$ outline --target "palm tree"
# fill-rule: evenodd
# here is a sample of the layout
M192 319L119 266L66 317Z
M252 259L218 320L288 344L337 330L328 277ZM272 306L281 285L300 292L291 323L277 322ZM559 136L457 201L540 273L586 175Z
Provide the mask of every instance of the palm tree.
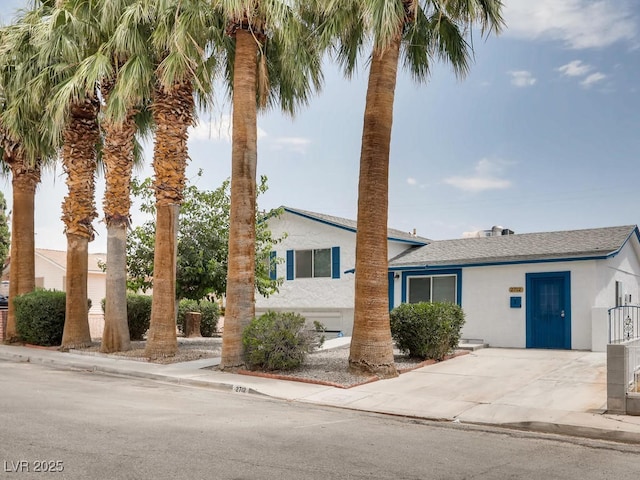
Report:
M209 2L202 0L168 0L152 2L145 0L135 0L126 7L112 38L112 50L122 62L117 75L107 108L116 119L129 116L132 109L149 103L155 129L154 160L156 207L156 239L154 257L154 287L150 328L147 336L146 355L152 358L173 355L177 349L176 326L176 260L177 222L185 181L185 172L188 156L187 146L188 128L193 124L197 103L205 107L210 99L212 72L215 62L210 46L220 30L215 28L215 19Z
M308 28L288 2L273 0L255 1L221 0L220 7L228 21L227 31L233 42L228 67L228 76L231 85L233 106L232 127L232 167L229 245L224 334L220 367L226 369L245 365L241 332L255 315L256 172L257 164L257 107L279 104L284 111L293 114L298 106L305 103L312 89L319 87L321 81L319 51L310 39Z
M55 140L62 143L61 156L68 192L62 204L62 218L67 239L66 292L66 314L62 342L62 348L77 348L91 345L91 339L88 320L87 280L88 274L88 243L94 239L95 232L92 222L97 216L95 204L95 176L97 165L97 149L100 139L98 117L100 106L96 85L89 91L79 90L72 80L78 66L84 58L94 52L97 47L83 18L78 11L72 9L62 0L57 0L55 7L42 24L39 35L40 59L43 77L48 77L54 85L54 92L49 107L49 118L53 119L50 130ZM64 105L62 117L53 115L52 111L60 105Z
M130 337L127 318L126 283L126 245L131 203L130 184L135 155L135 136L138 130L135 119L136 110L130 109L123 123L106 120L102 123L104 138L102 154L105 167L104 219L107 229L107 265L106 278L104 328L101 344L101 351L105 353L130 350ZM108 104L113 87L113 81L106 80L101 83L101 90L106 103Z
M13 204L10 254L11 260L9 298L32 291L35 287L35 253L34 218L35 192L40 179L42 165L49 163L55 153L54 145L47 143L47 136L40 135L42 123L41 107L48 95L48 86L35 82L39 71L36 60L37 50L34 40L34 30L48 10L45 5L26 13L14 24L0 30L0 148L2 155L2 162L11 171ZM10 300L9 305L6 338L9 342L17 340L14 305Z
M40 181L40 165L38 161L30 164L20 143L14 140L4 127L0 126L0 138L3 163L10 168L12 176L12 199L13 204L11 220L11 236L10 257L11 261L9 291L9 298L13 300L17 296L35 290L35 268L34 219L35 194L36 188ZM5 337L9 343L17 340L14 304L10 300L9 304Z
M395 87L399 60L404 56L404 63L416 81L426 81L433 60L449 62L458 76L464 76L469 68L471 44L466 38L475 23L479 23L483 32L500 32L502 0L390 0L382 2L375 0L321 0L311 4L321 15L321 24L326 36L337 38L337 54L349 75L355 67L359 49L370 39L373 44L370 65L361 148L358 199L354 323L349 362L351 369L374 373L382 377L397 376L393 356L393 347L389 325L387 243L388 187L389 157Z
M102 0L91 2L84 0L65 0L57 5L80 19L74 23L83 29L75 34L89 38L94 47L90 49L91 54L82 60L69 84L68 92L82 90L89 95L93 93L97 85L106 110L109 114L103 114L100 120L100 127L103 135L102 160L105 170L104 220L107 227L107 261L105 303L105 323L100 350L106 353L127 350L131 347L127 319L126 286L126 236L130 212L130 180L134 164L140 157L135 136L139 131L135 120L140 109L130 105L123 110L122 105L113 105L111 98L126 58L117 54L112 38L124 12L135 0ZM69 99L60 97L61 102L54 108L56 121L62 124Z

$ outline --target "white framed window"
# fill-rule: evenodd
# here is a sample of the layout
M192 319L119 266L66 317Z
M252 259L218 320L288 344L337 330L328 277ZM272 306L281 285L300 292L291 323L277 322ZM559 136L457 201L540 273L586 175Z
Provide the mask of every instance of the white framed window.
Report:
M457 303L457 275L434 275L432 276L422 276L408 277L407 281L408 295L408 303L429 302L444 302Z

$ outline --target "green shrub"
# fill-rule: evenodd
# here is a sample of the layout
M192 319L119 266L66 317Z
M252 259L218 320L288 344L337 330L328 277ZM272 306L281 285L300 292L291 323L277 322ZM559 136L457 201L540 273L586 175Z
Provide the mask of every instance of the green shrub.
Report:
M253 369L258 368L265 370L289 370L297 368L304 362L306 355L322 345L325 337L319 333L325 329L320 323L314 322L315 330L307 329L305 318L298 314L287 312L274 312L270 311L252 320L243 332L243 343L245 350L245 357L249 367Z
M412 304L402 304L393 310L390 314L392 336L397 346L403 353L407 353L412 357L441 360L450 352L456 348L460 339L461 329L464 324L464 314L460 306L451 303L427 302L421 302Z
M220 313L219 312L219 308L217 303L204 300L200 302L201 323L200 327L202 337L212 337L217 331L217 326Z
M144 336L149 328L151 316L152 298L151 296L128 293L127 296L127 316L130 338L133 341L138 341L143 340Z
M150 324L152 300L151 296L127 293L127 317L130 340L135 341L141 341L149 328ZM103 313L105 311L106 299L102 299L101 304Z
M185 329L185 315L189 312L197 312L201 313L201 326L200 324L201 335L205 337L212 337L217 331L217 325L219 317L219 312L218 305L214 302L203 300L199 302L194 300L184 299L178 303L178 311L177 324L180 332L184 333Z
M39 290L22 295L16 296L12 299L15 307L16 329L19 338L27 343L44 346L56 346L61 344L65 319L66 297L65 292L50 290Z

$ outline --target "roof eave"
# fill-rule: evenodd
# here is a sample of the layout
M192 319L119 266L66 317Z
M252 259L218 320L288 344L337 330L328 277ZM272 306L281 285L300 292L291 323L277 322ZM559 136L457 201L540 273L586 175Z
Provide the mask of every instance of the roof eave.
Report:
M439 269L446 268L458 268L473 267L494 266L513 265L526 264L551 263L597 260L601 260L610 258L616 255L620 251L615 251L604 255L592 256L568 257L551 258L529 259L518 260L500 261L475 262L455 263L445 263L429 264L421 263L401 265L389 265L389 271L397 271L423 269L435 268Z
M302 212L296 210L288 207L281 207L284 211L293 214L297 215L310 220L341 229L352 232L353 233L357 233L357 228L351 227L344 225L325 219L319 218L315 216ZM392 241L404 243L412 245L421 246L427 245L429 243L423 241L417 240L405 239L391 236L387 235L387 240Z

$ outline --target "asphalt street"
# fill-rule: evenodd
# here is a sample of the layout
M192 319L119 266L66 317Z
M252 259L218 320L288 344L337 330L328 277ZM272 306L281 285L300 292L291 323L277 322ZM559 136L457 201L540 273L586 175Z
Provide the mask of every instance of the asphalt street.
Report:
M539 479L638 479L640 456L637 446L432 422L282 401L262 396L119 377L84 371L57 370L39 365L0 361L0 478L135 479L357 479L493 479L516 478Z

